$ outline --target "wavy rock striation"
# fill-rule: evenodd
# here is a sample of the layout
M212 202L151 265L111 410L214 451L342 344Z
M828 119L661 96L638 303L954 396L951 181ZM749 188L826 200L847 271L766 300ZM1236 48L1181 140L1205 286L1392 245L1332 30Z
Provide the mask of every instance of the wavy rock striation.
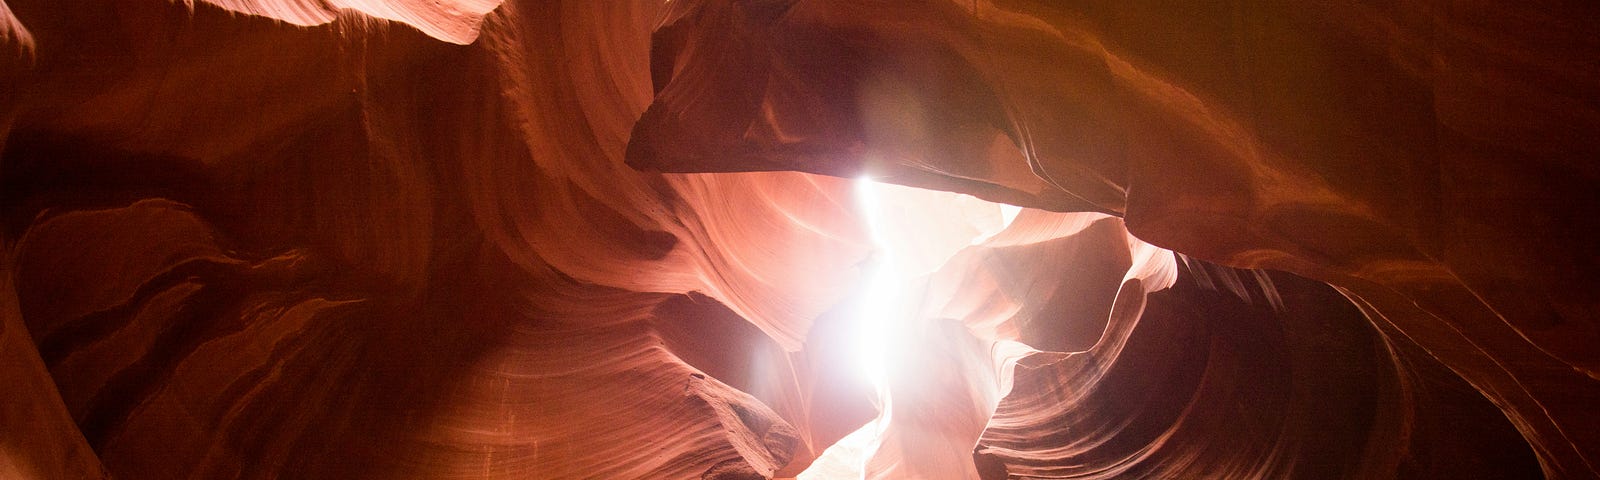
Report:
M1585 4L1514 6L1418 1L1365 4L1271 1L1201 5L1148 2L560 1L0 0L0 417L0 478L78 478L804 478L1592 478L1600 475L1600 302L1596 157L1600 155L1600 12Z
M1061 5L1049 2L984 2L923 5L906 2L806 2L749 4L675 1L656 37L656 99L634 130L628 161L636 166L673 171L799 170L843 176L866 172L894 182L966 192L1007 203L1063 211L1100 211L1122 216L1135 236L1175 251L1236 267L1280 269L1332 284L1358 305L1396 351L1425 351L1501 408L1534 450L1547 477L1596 476L1595 418L1585 406L1600 400L1594 365L1596 266L1594 143L1596 78L1595 12L1579 5L1525 9L1412 2L1378 6L1260 2L1174 8L1154 2Z

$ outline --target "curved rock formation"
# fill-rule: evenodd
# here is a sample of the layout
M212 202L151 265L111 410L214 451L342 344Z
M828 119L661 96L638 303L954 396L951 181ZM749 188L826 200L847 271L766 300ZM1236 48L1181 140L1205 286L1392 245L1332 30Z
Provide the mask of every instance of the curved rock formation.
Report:
M0 478L705 478L1591 478L1600 476L1600 317L1596 207L1600 205L1600 12L1587 5L1509 6L1418 1L1365 4L1278 1L1182 5L1169 2L677 0L671 2L172 0L89 1L0 0L0 383Z

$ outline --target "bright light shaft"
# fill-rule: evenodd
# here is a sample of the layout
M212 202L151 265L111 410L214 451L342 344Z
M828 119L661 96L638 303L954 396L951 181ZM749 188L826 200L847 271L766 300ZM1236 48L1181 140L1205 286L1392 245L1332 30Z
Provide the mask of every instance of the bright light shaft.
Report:
M861 264L859 288L852 326L853 360L860 375L872 386L879 413L875 419L828 447L809 468L797 477L802 480L887 479L909 470L889 463L874 469L871 464L881 448L906 448L900 443L916 435L897 428L915 417L940 414L923 406L895 411L891 389L924 377L908 371L929 360L922 344L917 342L926 309L938 305L924 305L927 285L951 257L1004 231L1021 212L1021 208L987 202L968 196L878 183L864 176L853 183L857 211L872 244L872 254ZM893 451L886 458L895 458Z
M856 344L859 368L879 393L879 400L887 407L887 391L886 376L890 363L900 351L903 341L896 332L903 331L906 314L904 306L904 286L908 279L901 273L893 246L888 240L885 229L890 228L885 220L886 212L876 184L866 176L856 180L855 188L858 205L874 246L872 255L865 265L862 307L857 320L858 332Z
M886 220L887 212L879 192L879 186L867 177L860 177L855 182L858 205L874 247L871 256L864 265L864 289L857 320L856 355L859 369L873 387L880 413L876 419L847 438L854 447L859 464L855 468L864 475L869 471L867 466L883 439L892 417L891 389L887 377L905 345L903 334L908 327L904 299L907 279L887 230L891 228Z

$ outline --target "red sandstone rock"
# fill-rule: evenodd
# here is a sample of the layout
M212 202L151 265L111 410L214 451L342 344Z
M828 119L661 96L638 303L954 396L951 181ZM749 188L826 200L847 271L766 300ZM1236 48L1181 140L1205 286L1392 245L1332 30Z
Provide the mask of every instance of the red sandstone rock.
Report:
M1600 132L1600 14L1587 5L1502 6L1403 1L1381 6L1308 2L1190 5L1157 2L649 1L0 1L0 478L1007 478L1588 478L1600 475L1600 328L1596 328ZM854 184L859 175L935 191ZM961 194L1027 207L1018 214Z

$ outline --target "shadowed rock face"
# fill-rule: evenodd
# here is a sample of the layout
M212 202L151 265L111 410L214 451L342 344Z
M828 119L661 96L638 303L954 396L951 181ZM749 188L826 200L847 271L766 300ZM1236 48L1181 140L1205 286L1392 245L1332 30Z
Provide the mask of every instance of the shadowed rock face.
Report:
M1600 10L1586 4L1335 3L695 1L649 2L282 0L176 2L0 0L0 440L0 478L705 478L1593 478L1600 475L1600 237Z

